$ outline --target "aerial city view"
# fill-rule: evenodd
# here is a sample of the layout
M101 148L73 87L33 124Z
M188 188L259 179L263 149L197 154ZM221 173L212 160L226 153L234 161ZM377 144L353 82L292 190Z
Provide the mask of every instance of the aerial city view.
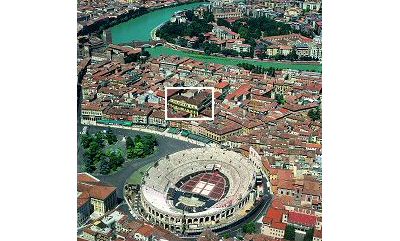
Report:
M118 241L189 240L214 241L223 240L270 241L275 240L322 241L322 4L321 0L107 0L77 0L77 83L78 87L77 140L77 241Z

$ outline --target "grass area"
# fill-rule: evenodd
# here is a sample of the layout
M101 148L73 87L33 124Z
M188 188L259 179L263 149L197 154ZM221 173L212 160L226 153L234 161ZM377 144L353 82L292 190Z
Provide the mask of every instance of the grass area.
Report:
M143 175L147 170L149 168L153 165L155 164L152 162L140 168L134 172L132 174L127 181L127 183L132 184L140 184L142 179Z
M154 48L147 48L146 50L150 53L152 57L157 57L161 55L175 55L181 57L186 57L201 61L208 63L214 63L226 65L231 65L235 66L240 63L247 63L263 67L271 67L285 69L294 69L298 70L307 71L322 72L322 64L306 64L288 63L270 62L260 61L252 59L237 59L215 56L202 55L200 54L183 52L183 51L176 50L162 46L159 46Z

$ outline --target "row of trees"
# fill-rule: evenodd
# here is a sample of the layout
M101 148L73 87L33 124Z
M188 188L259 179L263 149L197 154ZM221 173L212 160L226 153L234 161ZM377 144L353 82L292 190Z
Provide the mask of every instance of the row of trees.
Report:
M236 65L239 67L241 67L247 70L249 70L253 73L258 74L262 74L266 73L268 76L275 77L275 71L278 70L282 70L272 67L267 67L269 68L253 65L254 64L244 63L240 63Z
M134 139L134 141L131 137L127 137L126 142L127 158L131 159L138 158L142 158L151 154L154 152L154 148L157 144L157 142L155 136L151 134L147 134L142 137L140 135L136 135Z

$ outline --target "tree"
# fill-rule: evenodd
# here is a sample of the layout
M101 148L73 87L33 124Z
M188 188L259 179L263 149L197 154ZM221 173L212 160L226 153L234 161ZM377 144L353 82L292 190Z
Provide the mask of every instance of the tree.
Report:
M101 132L97 132L94 136L94 142L98 143L98 144L100 147L101 148L105 147L104 146L104 141L105 135Z
M289 223L286 227L284 237L284 239L289 240L295 240L295 227L293 225L289 225Z
M144 157L144 146L142 142L138 142L136 143L135 144L135 148L134 146L133 153L134 157Z
M319 105L316 109L313 109L309 110L308 115L313 121L320 120L321 118L321 109Z
M144 144L147 145L151 146L153 147L157 145L157 142L155 136L151 134L146 134L145 136L144 134L143 140L142 138Z
M244 27L246 26L241 26L238 30L238 32L240 36L241 37L246 39L249 38L249 32L248 28Z
M188 17L188 21L184 23L170 22L167 23L157 30L156 35L157 36L169 42L174 42L179 37L187 36L191 36L191 37L195 36L199 37L200 35L205 33L211 31L213 27L209 22L213 21L213 16L211 12L206 12L203 19L193 15L192 12L186 12Z
M253 56L251 52L243 52L239 54L241 55L239 56L244 57L252 57Z
M255 65L246 63L240 63L236 65L239 67L241 67L245 69L246 70L254 71L252 70L255 69Z
M220 52L224 55L227 56L234 56L234 57L238 56L238 52L232 49L224 49Z
M93 173L95 170L96 169L94 165L84 165L83 168L84 171L89 173Z
M269 67L267 70L267 75L273 77L275 77L275 71L276 69L272 67Z
M100 150L98 150L93 159L94 164L97 164L98 163L103 159L104 155L102 152L101 148Z
M150 57L150 53L147 51L143 49L144 50L142 50L140 55L143 56L148 57L146 58Z
M121 153L112 152L112 153L109 158L109 162L111 170L115 171L119 167L124 163L124 159Z
M108 161L104 158L103 158L100 163L99 170L100 174L107 175L105 174L109 174L110 170L111 170L109 161Z
M95 157L97 154L97 153L101 151L101 148L97 141L92 141L87 149L85 150L84 155L84 156L88 158L89 160L94 161Z
M126 139L126 149L129 149L134 147L134 142L130 136L129 135Z
M216 24L220 26L224 26L230 28L231 28L231 25L227 20L220 18L218 19L217 20Z
M285 57L281 54L276 54L273 58L276 60L283 60Z
M313 240L314 232L314 228L310 228L312 229L307 230L304 238L303 241L311 241Z
M93 141L93 137L91 135L87 134L82 134L81 137L81 145L82 145L84 149L88 148L91 142Z
M286 58L292 61L298 60L299 57L298 56L295 50L296 49L292 49L290 53L286 56Z
M131 148L127 149L127 157L128 159L132 159L135 158L134 152L134 148Z
M205 13L204 11L203 18L205 21L205 22L210 23L214 21L214 16L212 12L208 11L206 11Z
M197 49L200 47L200 43L199 40L197 40L192 44L192 48Z
M257 57L262 60L266 58L267 56L265 52L260 52L262 53L257 54Z
M111 132L107 132L106 137L106 139L109 145L112 145L118 141L117 136L110 131Z
M140 135L135 135L134 141L136 146L136 143L141 142L142 142L142 139Z
M213 53L218 53L220 51L220 47L216 44L212 43L204 43L203 46L205 54L209 55Z
M285 104L286 100L285 102L284 95L280 93L278 93L275 95L275 99L278 103L278 104L282 105Z
M94 164L93 166L93 161L89 159L85 158L87 159L82 160L82 165L83 171L90 173L94 172L95 168Z
M194 11L193 10L189 10L185 12L185 15L188 21L193 21L194 17L195 19Z
M157 142L154 136L155 135L147 134L143 137L142 141L143 145L144 155L147 155L152 154L154 150L154 146L158 145L157 144Z
M205 41L205 37L204 34L199 34L198 39L198 41L199 43L203 43Z
M248 222L250 223L246 223L242 228L242 231L247 234L251 233L255 233L256 231L256 226L254 222Z
M176 40L176 44L180 46L185 47L187 46L188 40L184 38L179 38Z
M228 233L224 233L222 237L225 239L226 239L230 238L230 234Z

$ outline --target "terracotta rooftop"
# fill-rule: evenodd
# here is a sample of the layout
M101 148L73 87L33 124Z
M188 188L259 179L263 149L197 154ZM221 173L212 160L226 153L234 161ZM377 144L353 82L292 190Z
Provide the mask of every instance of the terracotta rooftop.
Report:
M114 192L116 191L116 187L103 183L97 180L93 181L90 181L90 177L87 175L78 174L78 182L77 186L78 192L82 192L80 196L84 197L87 195L91 198L95 198L100 200L104 200L105 199ZM84 180L86 181L81 181Z
M293 212L289 212L288 218L288 222L291 223L298 224L310 227L314 227L315 226L317 221L317 217L315 216L310 215L301 213Z
M144 225L137 230L136 229L136 233L138 233L144 236L145 237L150 237L153 233L154 227L146 224Z
M267 212L263 219L263 223L279 222L283 221L282 220L283 211L275 208L270 208Z

